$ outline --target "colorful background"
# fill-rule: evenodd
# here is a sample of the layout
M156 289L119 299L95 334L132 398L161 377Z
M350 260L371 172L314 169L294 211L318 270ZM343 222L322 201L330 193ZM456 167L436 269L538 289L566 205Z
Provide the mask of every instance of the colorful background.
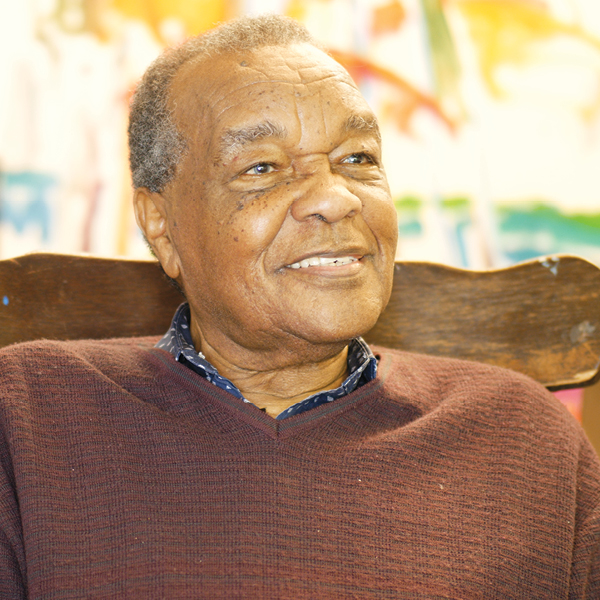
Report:
M476 269L501 266L542 254L572 251L600 264L600 3L593 0L22 0L0 0L0 259L34 250L83 251L107 255L146 256L146 251L132 219L125 133L128 101L135 82L160 49L236 15L275 11L300 19L350 71L382 121L385 161L400 220L399 258L432 260Z
M576 253L600 265L600 1L591 0L0 0L0 259L38 250L147 257L148 253L133 221L126 141L127 107L135 83L161 49L237 15L272 12L290 15L304 23L350 71L380 119L388 174L399 217L399 258L436 261L470 269L500 267L540 255L562 252ZM562 401L581 419L581 390L563 393ZM600 430L595 441L600 450Z

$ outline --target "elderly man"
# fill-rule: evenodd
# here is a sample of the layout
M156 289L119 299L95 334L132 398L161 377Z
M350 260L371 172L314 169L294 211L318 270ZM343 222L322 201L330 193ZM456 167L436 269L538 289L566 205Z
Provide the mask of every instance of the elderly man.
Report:
M3 350L0 374L0 597L5 598L453 598L600 598L599 463L580 429L550 395L524 376L483 365L369 348L359 337L373 326L390 295L397 226L383 167L377 121L346 72L320 49L301 26L276 16L233 22L164 54L146 73L132 104L130 135L137 220L165 272L188 297L164 338L76 342L36 342Z

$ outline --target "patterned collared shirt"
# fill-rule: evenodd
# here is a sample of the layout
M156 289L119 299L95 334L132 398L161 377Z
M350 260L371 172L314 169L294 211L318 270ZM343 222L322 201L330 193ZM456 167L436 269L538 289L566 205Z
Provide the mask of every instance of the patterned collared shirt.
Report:
M212 364L208 362L202 353L196 351L193 344L189 325L190 321L189 305L185 302L177 310L173 318L170 328L155 347L169 351L175 359L190 368L216 386L244 401L250 403L230 380L220 375ZM317 393L289 407L275 418L281 420L309 410L327 402L331 402L346 395L375 378L377 369L377 362L368 345L360 338L355 338L349 343L347 360L349 375L338 388Z

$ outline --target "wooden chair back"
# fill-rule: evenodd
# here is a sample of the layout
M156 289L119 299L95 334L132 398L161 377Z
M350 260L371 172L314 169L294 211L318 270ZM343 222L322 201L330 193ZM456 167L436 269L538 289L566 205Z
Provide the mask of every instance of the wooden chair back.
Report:
M395 267L394 286L391 300L375 327L366 337L369 342L410 351L481 361L511 368L529 375L552 390L588 385L600 378L600 268L574 256L555 256L532 261L504 269L489 271L468 271L435 264L418 262L398 262ZM166 280L155 262L50 254L32 254L0 262L0 346L39 338L62 339L104 338L143 335L160 335L166 331L174 311L183 298Z
M167 330L176 307L184 300L180 293L167 282L156 262L152 261L101 258L89 256L35 253L12 259L0 261L0 347L12 343L42 338L66 340L79 339L98 339L146 335L161 335Z

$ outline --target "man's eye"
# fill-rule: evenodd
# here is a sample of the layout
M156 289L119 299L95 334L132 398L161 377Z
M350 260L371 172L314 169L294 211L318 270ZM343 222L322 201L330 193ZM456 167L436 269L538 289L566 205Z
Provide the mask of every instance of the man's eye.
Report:
M243 173L250 175L261 175L268 174L274 171L273 165L266 163L258 163Z
M350 164L372 164L373 162L372 158L368 155L364 153L354 153L342 160L343 163Z

